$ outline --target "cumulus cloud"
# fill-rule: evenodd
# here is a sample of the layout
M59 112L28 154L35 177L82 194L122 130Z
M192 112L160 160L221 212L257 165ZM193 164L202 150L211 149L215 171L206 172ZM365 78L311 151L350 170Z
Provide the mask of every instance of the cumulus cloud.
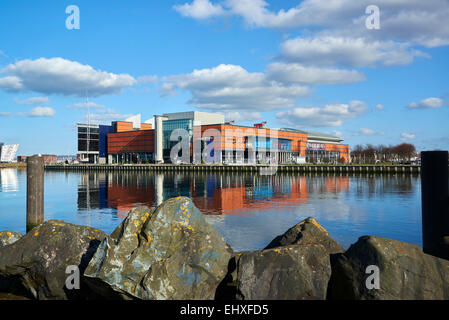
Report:
M407 107L409 109L433 109L442 107L444 103L443 99L434 97L430 97L422 100L418 103L414 102L410 103Z
M222 6L218 4L217 5L213 4L207 0L194 0L191 4L187 3L180 5L176 5L172 7L183 16L192 18L197 19L207 19L216 16L224 15L226 13Z
M358 67L382 65L382 66L403 65L411 63L415 56L426 56L426 54L416 50L410 50L407 44L403 44L390 41L386 42L376 41L368 41L363 38L352 38L325 36L326 37L304 38L299 37L287 40L281 44L281 49L280 58L290 62L295 62L309 65L324 66L335 66Z
M361 128L362 129L358 129L360 130L353 135L358 136L364 136L381 135L385 135L385 133L383 132L379 132L372 129L366 128Z
M375 108L377 109L375 110L380 110L378 111L384 110L384 106L381 104L377 104Z
M287 125L295 127L310 126L320 127L333 126L341 126L345 120L354 118L360 115L366 111L368 107L363 101L354 100L347 104L329 104L322 107L297 107L285 112L278 112L275 117Z
M127 74L116 74L94 69L90 66L61 58L41 58L34 60L22 60L7 66L0 72L8 75L0 78L0 88L12 91L32 91L47 94L57 94L79 96L85 96L87 91L89 96L96 96L119 93L126 87L135 84L136 80L131 76Z
M266 0L225 0L213 3L207 0L195 0L191 4L187 3L181 6L175 6L175 10L187 17L197 19L228 14L241 17L248 26L256 28L275 28L279 29L298 28L306 28L315 29L321 32L344 36L351 35L361 36L380 40L387 39L410 42L431 47L449 44L449 25L441 22L446 21L449 14L449 3L445 0L431 0L427 1L417 0L379 0L374 3L370 0L360 0L356 1L350 0L304 0L294 7L273 11ZM365 20L367 16L365 12L366 7L373 4L377 5L381 11L381 28L373 32L365 27Z
M52 117L55 115L55 111L53 108L49 107L36 107L32 109L32 110L25 114L25 116L32 117Z
M0 112L0 117L4 117L11 116L11 113L9 112Z
M4 89L8 91L19 91L24 88L19 78L15 76L3 76L5 77L0 77L0 89Z
M411 140L415 139L415 134L407 133L401 133L401 140L405 141L407 140Z
M49 102L49 98L47 97L32 97L21 101L17 99L14 100L15 103L21 105L31 105L44 104L48 104Z
M195 70L191 73L166 77L162 78L164 82L163 87L164 91L171 94L177 89L188 90L192 95L189 103L201 108L213 110L224 110L228 111L237 109L265 111L283 108L293 107L297 99L301 97L305 97L311 94L312 90L308 87L296 84L285 84L269 79L262 73L251 73L240 66L223 64L213 68L199 70Z
M297 63L287 63L277 62L269 65L266 71L268 78L281 82L288 83L294 83L310 85L331 84L344 84L365 81L366 77L361 73L355 70L347 70L331 68L327 68L307 67Z

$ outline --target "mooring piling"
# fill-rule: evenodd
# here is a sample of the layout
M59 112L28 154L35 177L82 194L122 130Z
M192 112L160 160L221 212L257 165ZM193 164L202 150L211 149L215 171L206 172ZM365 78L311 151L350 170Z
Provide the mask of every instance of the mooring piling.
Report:
M421 153L422 169L421 167L422 201L422 218L423 248L423 252L442 258L449 259L449 200L448 151L428 151Z
M32 156L27 159L27 201L26 208L27 206L26 223L26 232L28 232L36 226L44 222L44 161L43 157L39 156Z

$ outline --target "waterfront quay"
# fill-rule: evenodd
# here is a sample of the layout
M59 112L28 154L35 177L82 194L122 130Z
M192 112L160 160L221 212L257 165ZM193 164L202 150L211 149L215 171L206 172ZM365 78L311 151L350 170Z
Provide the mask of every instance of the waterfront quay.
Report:
M266 173L270 172L274 173L279 172L320 173L380 173L393 174L397 173L410 174L419 174L422 167L414 165L319 165L288 165L284 164L276 165L231 165L205 164L185 165L163 164L135 164L113 165L104 165L82 164L80 165L45 165L45 170L92 171L175 171L214 172L259 172L262 170Z

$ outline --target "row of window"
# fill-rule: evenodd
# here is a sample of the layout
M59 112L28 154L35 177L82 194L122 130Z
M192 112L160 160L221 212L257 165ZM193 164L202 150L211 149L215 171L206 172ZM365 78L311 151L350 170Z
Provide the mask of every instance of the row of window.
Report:
M78 133L87 133L87 127L78 127ZM91 133L95 133L98 134L99 132L99 128L89 128L89 132Z
M89 135L89 139L92 140L99 140L99 135L97 134L90 133ZM88 137L88 135L87 134L79 133L78 135L78 139L87 139Z
M99 151L99 145L98 141L92 140L90 140L89 143L89 151ZM78 151L87 151L87 140L78 140Z

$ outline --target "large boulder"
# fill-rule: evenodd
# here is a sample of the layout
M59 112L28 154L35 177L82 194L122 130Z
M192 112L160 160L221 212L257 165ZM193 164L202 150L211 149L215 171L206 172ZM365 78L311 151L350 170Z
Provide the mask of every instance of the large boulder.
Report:
M223 279L227 272L228 263L233 252L216 229L207 223L201 213L194 205L191 199L184 197L178 197L166 201L151 212L146 206L133 209L119 227L107 238L102 242L90 263L85 273L86 281L99 293L105 296L115 293L115 297L126 299L213 299L218 285Z
M372 236L363 236L343 254L339 254L332 257L332 275L329 285L329 299L357 299L390 300L394 299L407 300L424 300L449 299L449 261L425 254L419 246L398 241ZM366 269L370 266L377 266L379 271L379 288L373 287L376 283L375 279L376 273L373 267Z
M245 252L236 257L236 270L235 272L237 291L236 299L253 300L323 300L326 298L328 282L331 275L331 268L329 255L326 248L320 244L306 244L302 245L294 245L260 251Z
M85 298L87 293L82 289L67 290L65 284L67 277L71 274L66 274L66 268L71 265L77 266L82 274L96 249L100 243L107 235L103 232L93 228L75 225L56 220L50 220L38 226L14 243L0 248L0 283L10 282L19 283L36 299L52 299Z
M327 230L320 225L314 218L309 217L291 228L281 235L272 240L268 246L264 249L268 249L290 245L313 244L319 244L323 245L329 254L340 253L346 251L332 238L331 238Z
M1 247L12 244L24 236L20 233L12 231L1 231L0 234L0 247Z

